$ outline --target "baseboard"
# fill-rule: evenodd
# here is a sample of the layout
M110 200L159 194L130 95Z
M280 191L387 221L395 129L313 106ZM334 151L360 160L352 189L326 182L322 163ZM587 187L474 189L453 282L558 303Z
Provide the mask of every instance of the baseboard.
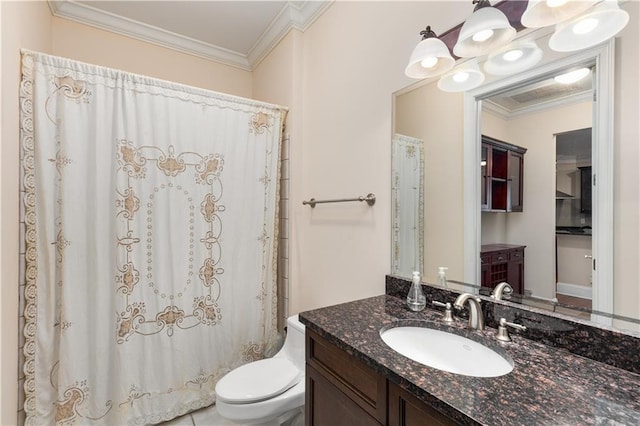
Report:
M557 293L559 294L592 300L592 288L590 287L579 285L567 283L557 282Z

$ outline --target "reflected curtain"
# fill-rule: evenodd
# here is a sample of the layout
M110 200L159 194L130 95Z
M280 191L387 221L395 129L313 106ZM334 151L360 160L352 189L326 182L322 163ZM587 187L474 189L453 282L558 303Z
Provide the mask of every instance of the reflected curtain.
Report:
M392 200L392 227L393 233L392 274L411 278L413 270L422 272L424 262L424 190L424 149L422 140L399 134L395 134L393 139Z
M214 385L226 371L274 352L278 345L276 280L278 167L284 109L275 106L23 50L21 92L21 132L27 255L25 377L27 424L140 424L157 423L214 403Z

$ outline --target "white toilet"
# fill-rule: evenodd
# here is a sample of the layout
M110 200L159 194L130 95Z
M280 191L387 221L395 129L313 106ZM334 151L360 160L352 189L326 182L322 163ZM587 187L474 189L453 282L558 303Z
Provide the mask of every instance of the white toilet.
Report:
M284 344L278 353L272 357L246 364L230 372L219 380L215 387L217 411L219 415L234 422L247 425L280 425L303 411L305 395L305 360L304 356L305 346L305 328L296 315L287 319L287 333Z

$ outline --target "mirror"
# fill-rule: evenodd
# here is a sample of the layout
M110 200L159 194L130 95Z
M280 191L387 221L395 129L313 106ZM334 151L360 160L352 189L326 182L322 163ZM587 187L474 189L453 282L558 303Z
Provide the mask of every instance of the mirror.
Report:
M625 329L640 330L640 285L637 278L637 260L640 256L637 234L640 230L637 141L638 137L638 53L637 49L639 5L631 1L621 5L631 16L629 24L616 38L615 49L602 55L581 53L563 55L546 51L544 61L534 69L520 75L493 79L472 93L460 94L440 92L436 86L437 81L421 81L394 94L394 132L424 140L424 229L423 236L424 258L421 271L425 282L435 283L438 266L448 266L447 276L451 285L479 291L482 282L480 256L483 245L499 243L524 246L524 288L511 301L530 304L588 319L597 320ZM482 192L481 153L481 134L519 146L511 135L524 134L532 135L535 129L548 129L546 160L539 167L541 151L529 142L521 141L519 145L529 144L523 156L523 212L480 212ZM608 111L591 111L592 89L581 89L572 101L562 105L554 112L538 100L529 106L529 115L547 113L567 124L566 128L543 122L526 128L526 112L521 111L510 118L500 117L499 110L507 108L505 97L525 99L540 97L540 92L550 92L542 81L551 75L578 63L592 68L595 82L604 74L611 73L614 118ZM593 194L594 209L590 215L580 207L582 196L571 201L556 198L556 190L576 189L582 173L587 178L586 164L574 162L570 176L563 170L566 154L556 152L556 144L573 131L590 132L594 135L594 162L605 181L596 191L609 185L611 189L602 194ZM556 302L563 294L577 289L556 284L585 284L585 282L563 282L577 280L563 271L563 255L574 250L589 265L593 260L583 255L593 256L597 260L592 299L596 313L572 300L564 303ZM516 229L536 228L536 220L540 221L540 211L544 211L546 232L537 232L544 243L535 243ZM592 225L593 237L581 235L583 248L557 228L570 227L588 230ZM525 35L537 38L539 47L546 46L549 35L538 30ZM614 134L613 144L597 143L612 139L605 134L608 125ZM585 240L593 238L594 250L588 255ZM539 201L541 187L551 195L543 202ZM567 216L567 209L577 208L577 216ZM396 271L397 276L409 277L405 272ZM523 218L533 216L533 221L526 223ZM607 170L607 155L613 170ZM481 288L480 292L489 294L490 289Z

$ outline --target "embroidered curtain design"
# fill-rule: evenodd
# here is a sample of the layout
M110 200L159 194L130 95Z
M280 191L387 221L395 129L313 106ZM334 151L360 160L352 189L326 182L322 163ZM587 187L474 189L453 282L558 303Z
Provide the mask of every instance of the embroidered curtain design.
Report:
M227 371L271 352L278 346L276 301L277 205L279 148L284 110L274 106L37 53L23 51L21 93L21 131L27 254L25 378L27 424L144 424L160 422L213 403L215 382Z
M424 149L422 140L399 134L395 134L393 140L393 151L392 218L393 240L392 273L401 276L411 276L413 271L422 271L424 263Z

